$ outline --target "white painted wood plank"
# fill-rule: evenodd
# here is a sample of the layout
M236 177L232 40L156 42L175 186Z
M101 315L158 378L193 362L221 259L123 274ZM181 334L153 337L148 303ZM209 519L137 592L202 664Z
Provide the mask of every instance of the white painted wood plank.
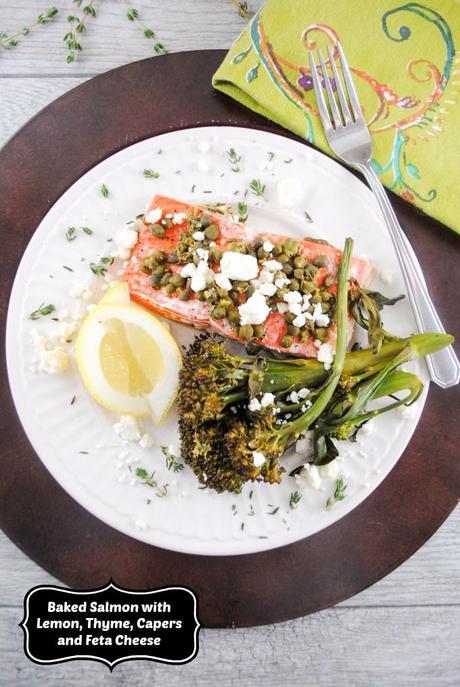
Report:
M458 544L460 529L460 509L457 509L431 540L410 559L388 576L369 589L354 597L343 602L343 607L412 606L460 604L460 585L458 581L458 572L460 568L460 548ZM0 605L20 605L27 590L36 585L56 581L31 561L0 532Z
M281 624L252 629L201 631L199 654L194 661L184 666L170 666L140 661L120 664L111 675L105 665L87 661L49 666L37 666L26 659L22 651L22 631L17 625L22 615L15 609L6 609L0 628L0 644L3 658L0 685L7 687L51 687L91 685L116 687L161 685L165 687L214 687L217 683L223 687L278 687L282 684L306 687L332 687L341 684L351 687L379 686L444 687L457 685L460 668L459 638L460 608L455 607L442 614L437 608L393 609L391 618L385 609L336 609Z
M63 38L68 29L66 18L69 13L73 12L71 0L55 0L54 4L60 9L59 15L50 23L36 28L13 50L0 52L0 74L59 74L69 76L81 72L94 74L154 54L151 43L143 37L142 32L126 18L126 4L121 0L93 0L98 16L87 21L87 30L81 39L83 49L76 62L70 65L66 64L66 51ZM208 48L228 48L246 25L229 0L169 0L165 2L153 2L149 0L136 0L131 4L138 9L145 24L156 32L158 39L172 52ZM16 0L16 2L0 2L0 30L12 32L31 22L38 13L47 9L53 4L52 0ZM263 4L263 0L249 0L249 7L256 10ZM185 85L175 84L179 88Z

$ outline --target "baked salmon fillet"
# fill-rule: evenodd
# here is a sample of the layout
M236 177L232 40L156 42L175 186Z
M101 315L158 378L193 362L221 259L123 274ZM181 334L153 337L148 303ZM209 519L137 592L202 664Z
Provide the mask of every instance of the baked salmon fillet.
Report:
M274 233L255 231L226 214L219 208L188 204L157 194L138 221L138 240L125 267L124 274L133 300L168 319L219 333L231 339L245 343L251 341L272 350L304 357L317 357L319 348L326 343L335 348L336 335L335 302L337 273L342 251L324 242L308 238L300 240ZM372 267L366 258L352 258L351 276L363 286L367 286L372 276ZM353 321L349 316L348 341L352 337Z

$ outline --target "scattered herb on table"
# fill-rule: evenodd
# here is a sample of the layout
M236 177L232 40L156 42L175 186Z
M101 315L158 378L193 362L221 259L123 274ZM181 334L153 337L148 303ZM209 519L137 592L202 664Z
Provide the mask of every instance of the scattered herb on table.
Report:
M166 461L166 466L168 470L175 472L180 472L185 468L184 464L176 460L176 456L169 450L167 446L161 446L161 449L165 457Z
M29 319L36 320L43 316L46 316L56 311L55 305L51 304L47 305L43 304L29 315Z
M144 37L153 43L153 47L154 51L158 54L167 54L168 52L164 44L157 40L156 33L150 28L140 19L140 15L139 11L135 8L129 7L127 0L125 0L125 3L128 7L126 17L127 15L128 20L136 24L142 31Z
M265 185L263 184L262 183L260 179L252 179L250 183L250 187L253 193L257 196L263 197L264 195L265 189Z
M11 50L17 46L20 38L27 36L31 31L33 29L38 26L47 24L56 17L59 11L59 9L53 6L43 13L39 14L35 21L12 34L8 34L7 32L0 31L0 49L4 49Z
M155 490L156 495L160 497L164 497L167 493L167 484L161 485L161 487L154 478L155 472L153 472L149 475L148 471L144 467L140 467L136 469L136 476L141 479L143 483L151 487Z
M249 9L248 8L248 4L246 1L238 0L230 0L237 10L240 17L244 19L249 19L250 15Z
M77 53L82 50L81 41L80 43L81 37L86 31L86 24L89 18L95 18L97 13L94 7L94 0L90 0L82 9L82 15L70 14L67 16L67 20L70 25L71 30L66 33L63 39L68 50L67 59L67 63L71 63L75 61ZM81 8L82 0L74 0L74 4L77 8Z

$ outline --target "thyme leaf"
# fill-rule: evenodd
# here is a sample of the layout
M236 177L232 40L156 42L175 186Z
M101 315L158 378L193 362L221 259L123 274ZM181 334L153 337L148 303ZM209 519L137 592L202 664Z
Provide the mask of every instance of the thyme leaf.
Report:
M241 156L238 155L234 148L230 148L227 152L228 159L231 164L231 170L234 172L239 172L240 170L240 166Z
M265 187L264 183L263 185L260 179L253 178L250 183L250 187L253 193L257 196L264 197Z
M43 316L46 316L54 312L57 308L52 304L47 305L43 304L29 315L29 319L36 320Z
M102 184L100 188L100 193L103 198L108 198L110 193L108 187L104 184Z
M240 201L238 204L238 221L242 223L246 222L248 218L248 209L247 205L244 201Z
M159 178L160 174L152 169L150 168L146 168L148 169L144 169L143 174L145 178L152 178L156 179Z
M289 505L290 509L295 509L299 503L302 497L302 495L299 491L295 490L297 491L292 492L290 496Z
M184 464L176 460L176 456L170 451L167 446L161 446L161 449L165 457L166 461L166 466L168 470L175 472L180 472L185 468Z
M161 487L154 478L155 472L153 472L149 475L148 471L142 467L137 468L135 473L138 478L145 484L149 486L154 489L157 496L162 497L166 496L167 492L167 484L161 485Z

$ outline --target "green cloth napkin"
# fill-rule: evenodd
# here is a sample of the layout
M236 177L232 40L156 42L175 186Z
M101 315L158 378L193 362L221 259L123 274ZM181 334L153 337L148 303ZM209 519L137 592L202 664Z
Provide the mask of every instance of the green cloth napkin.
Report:
M234 44L213 78L214 87L307 140L331 155L318 115L309 69L308 48L335 43L338 39L342 42L373 139L373 166L387 187L428 214L460 233L460 197L458 177L460 170L460 50L460 2L453 0L432 0L423 4L414 2L404 4L390 0L363 2L359 0L268 0Z

